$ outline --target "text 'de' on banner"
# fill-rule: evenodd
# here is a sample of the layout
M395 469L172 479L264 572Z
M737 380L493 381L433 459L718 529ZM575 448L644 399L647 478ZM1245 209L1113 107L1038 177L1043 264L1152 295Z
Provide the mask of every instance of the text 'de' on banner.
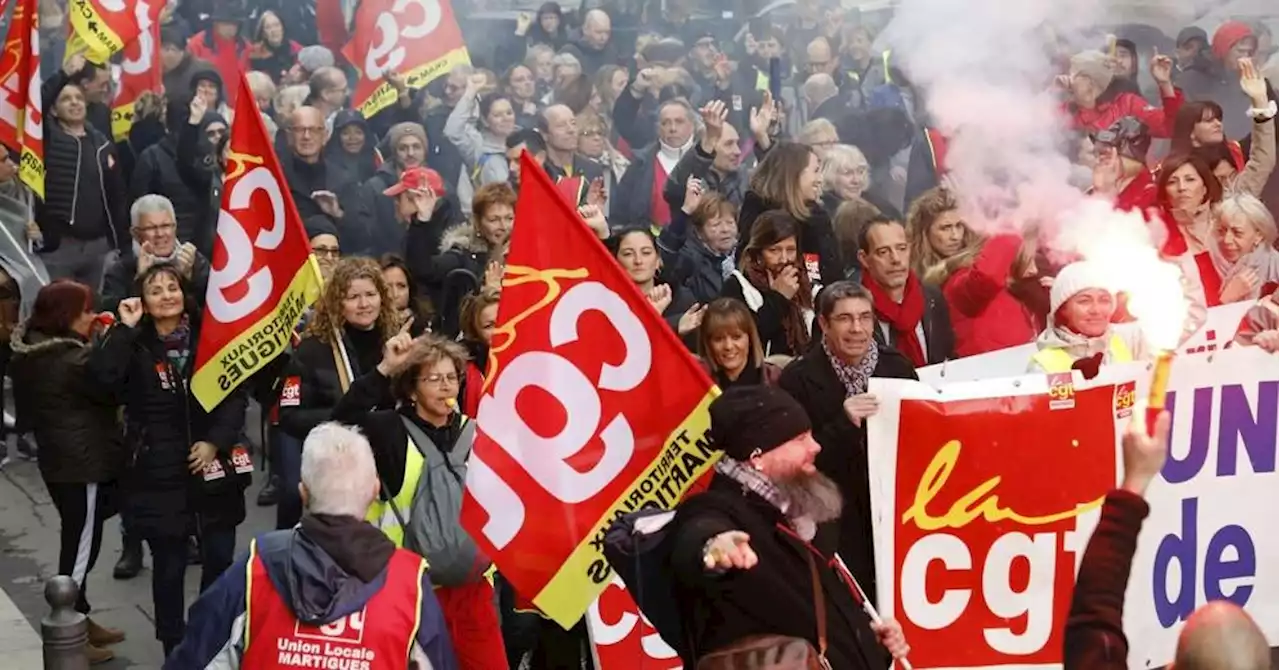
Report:
M212 409L234 389L284 351L304 311L320 294L320 273L288 187L246 79L242 75L226 160L223 194L192 384L194 394L206 409Z
M470 463L462 511L463 525L518 592L566 629L576 623L614 575L600 549L605 528L618 516L643 507L672 507L719 457L709 446L707 408L715 394L714 386L677 337L527 152L522 158L522 181L485 387L477 417L478 432Z

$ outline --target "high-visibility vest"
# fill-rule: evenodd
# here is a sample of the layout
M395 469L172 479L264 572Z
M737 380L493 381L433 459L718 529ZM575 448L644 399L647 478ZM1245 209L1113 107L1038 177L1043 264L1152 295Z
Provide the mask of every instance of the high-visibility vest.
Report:
M246 570L244 652L240 668L267 669L347 667L343 663L372 670L401 670L407 666L412 645L421 623L422 577L426 570L426 561L409 551L397 548L387 565L385 583L361 609L323 625L311 625L298 620L271 581L255 540L251 544Z
M409 524L411 507L425 464L425 460L420 450L413 444L412 439L407 439L403 481L398 492L391 499L395 508L381 496L371 504L365 519L385 533L399 549L404 546L405 525ZM461 417L460 427L465 426L469 419L465 415ZM400 518L395 515L398 510Z
M1046 373L1057 373L1070 371L1075 360L1066 350L1056 347L1039 350L1032 358ZM1112 334L1108 342L1109 363L1114 364L1131 362L1133 358L1131 351L1122 338L1116 334Z

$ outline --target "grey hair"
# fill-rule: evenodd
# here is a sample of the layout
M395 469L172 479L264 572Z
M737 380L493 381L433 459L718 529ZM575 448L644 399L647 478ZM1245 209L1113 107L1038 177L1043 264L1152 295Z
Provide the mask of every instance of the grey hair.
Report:
M375 485L378 481L376 466L369 442L357 428L333 422L324 422L312 429L303 442L300 479L308 494L307 508L310 513L352 517L363 520L376 495Z
M474 67L465 63L454 66L449 72L449 76L464 76L468 77L475 73Z
M525 65L532 68L536 61L536 57L541 53L545 53L552 56L554 61L555 51L548 45L541 43L537 43L528 47L524 61Z
M130 209L131 228L137 228L141 217L148 214L161 213L168 213L176 222L176 214L172 203L167 197L157 194L146 194L134 201Z
M1222 201L1214 206L1215 221L1241 218L1249 222L1262 236L1267 245L1274 246L1277 240L1277 223L1264 203L1254 195L1246 193L1234 193L1224 196Z
M552 60L553 71L561 67L576 67L581 73L582 69L582 65L579 59L570 53L557 53Z
M803 96L808 100L820 103L838 95L839 90L830 74L823 73L816 73L808 78L804 83L802 87Z
M837 144L828 148L823 160L822 171L823 184L829 186L833 184L840 171L846 169L852 169L859 166L869 166L868 162L863 153L857 146L845 144Z
M244 74L247 80L250 88L256 97L264 98L272 101L277 96L277 87L268 74L258 71L251 71Z
M810 121L804 125L799 134L798 140L803 144L811 146L814 144L819 135L828 133L838 137L837 131L834 125L830 120L823 118L819 118Z
M873 299L869 291L862 285L849 280L842 280L830 284L819 292L816 301L815 308L821 317L830 317L839 301L847 299L861 299L866 301L870 304L874 304Z
M658 107L658 116L660 117L662 110L667 107L673 105L681 107L690 122L695 128L699 127L699 116L690 103L683 98L678 97L674 98L670 98L662 102Z
M296 84L279 88L274 98L274 107L278 117L287 125L290 124L287 120L295 109L303 104L310 93L310 87L306 84Z

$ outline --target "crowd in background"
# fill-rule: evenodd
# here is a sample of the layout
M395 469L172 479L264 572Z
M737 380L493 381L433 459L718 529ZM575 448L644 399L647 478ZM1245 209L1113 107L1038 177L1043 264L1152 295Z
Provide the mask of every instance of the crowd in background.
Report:
M502 29L462 24L471 59L419 90L390 75L397 101L367 120L350 105L357 74L337 51L319 44L314 0L170 1L160 17L164 90L141 98L126 140L111 138L111 69L60 51L66 8L43 0L46 197L33 198L16 179L16 149L0 147L0 196L31 205L24 236L53 283L23 296L5 258L3 360L15 394L18 453L37 457L62 522L61 571L81 583L80 610L89 612L85 577L97 559L104 519L120 511L126 540L115 577L137 576L149 547L158 637L169 653L184 639L182 577L189 561L200 561L207 588L233 560L249 475L232 461L242 450L258 455L270 479L256 503L277 506L277 527L292 528L305 513L298 491L303 440L331 418L365 426L385 488L403 479L405 439L467 454L494 327L525 150L557 181L577 178L579 213L719 386L777 385L803 405L822 451L816 462L845 495L837 546L868 593L875 593L863 421L878 405L867 389L870 376L913 377L920 366L1034 342L1039 352L1027 366L1048 371L1149 356L1111 281L1089 262L1053 255L1036 232L990 235L967 224L963 197L946 180L946 130L933 126L927 100L892 52L877 48L877 26L822 0L803 0L784 21L752 20L739 38L673 2L666 12L611 3L584 11L548 2ZM1234 20L1179 31L1174 55L1150 58L1148 78L1137 66L1149 46L1120 35L1113 45L1057 49L1062 133L1081 190L1146 217L1163 259L1180 267L1194 322L1209 306L1254 301L1236 342L1276 350L1277 228L1275 45L1268 25ZM188 386L214 250L220 181L238 78L246 72L326 283L289 353L210 412L195 401ZM491 594L470 574L438 596L462 667L492 668L495 649L513 667L575 667L589 661L582 624L568 631L513 606L514 596L498 577L502 614L481 611ZM91 659L106 660L120 632L92 624ZM245 419L248 404L261 406L266 424L261 445ZM389 345L402 332L419 339L412 357Z

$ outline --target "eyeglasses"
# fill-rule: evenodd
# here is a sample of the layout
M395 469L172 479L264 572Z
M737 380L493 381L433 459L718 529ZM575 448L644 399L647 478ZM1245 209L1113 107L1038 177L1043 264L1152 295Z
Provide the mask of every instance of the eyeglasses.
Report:
M600 138L604 136L604 131L599 129L580 130L580 137L585 138Z
M424 382L439 387L453 386L459 384L459 377L455 374L450 374L444 375L437 373L433 373L418 378L418 382Z
M313 135L318 135L323 133L325 129L323 126L294 126L292 129L295 134L305 136L310 134Z
M868 311L867 313L855 314L843 313L831 315L830 320L842 326L847 326L856 323L864 326L868 326L874 323L874 315Z
M335 259L340 258L341 253L339 248L335 247L313 247L312 250L315 255L319 258L328 258Z

